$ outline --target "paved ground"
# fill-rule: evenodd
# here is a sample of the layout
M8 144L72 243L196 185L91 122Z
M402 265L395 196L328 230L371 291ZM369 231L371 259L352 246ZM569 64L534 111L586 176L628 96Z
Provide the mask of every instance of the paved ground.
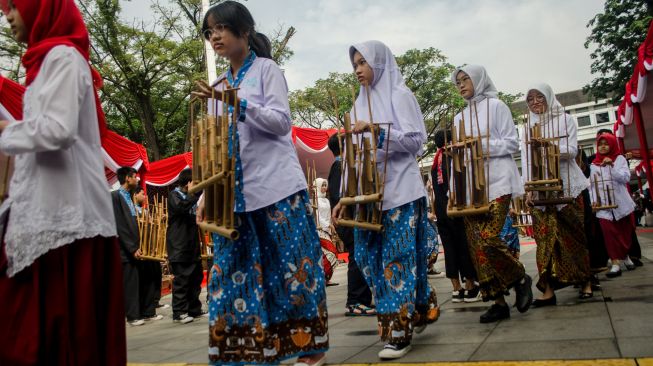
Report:
M536 366L556 364L569 365L626 365L653 366L653 348L653 229L639 230L644 266L611 280L600 274L603 290L596 292L594 298L580 302L577 298L577 289L569 288L557 291L558 306L531 310L523 315L513 310L511 319L492 324L480 324L478 318L487 308L487 303L455 304L450 302L452 288L448 279L440 278L429 280L436 287L443 314L439 320L413 339L413 351L399 361L403 363L430 363L437 366L453 365L455 361L503 361L554 360L551 362L508 362L501 365L526 364ZM170 309L161 312L166 318L144 326L128 328L128 358L132 365L153 363L166 364L206 363L208 332L207 318L185 325L173 324ZM380 362L376 355L382 346L376 333L375 318L348 318L343 316L346 297L346 265L337 269L333 279L341 285L327 288L329 313L330 349L328 356L328 364L367 364ZM525 240L522 246L522 261L536 283L535 245ZM470 365L498 365L493 362L478 362ZM555 360L588 360L583 362L574 361L556 362ZM438 266L443 269L444 261L438 260ZM162 301L169 303L171 298L167 296Z

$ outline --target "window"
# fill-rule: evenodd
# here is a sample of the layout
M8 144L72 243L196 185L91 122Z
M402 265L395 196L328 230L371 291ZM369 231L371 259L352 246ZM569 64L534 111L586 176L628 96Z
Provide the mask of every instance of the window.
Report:
M573 110L574 115L575 114L587 112L589 111L589 107L586 107L582 108L578 108Z
M577 118L579 128L580 127L591 126L591 120L589 115L585 115L587 116L581 116Z
M615 121L619 120L618 119L618 110L615 110L614 113L615 117Z
M588 156L588 157L594 154L594 146L592 145L583 145L585 146L581 146L581 150L585 152L586 156Z
M601 113L596 114L597 123L606 123L610 122L609 112L603 112Z

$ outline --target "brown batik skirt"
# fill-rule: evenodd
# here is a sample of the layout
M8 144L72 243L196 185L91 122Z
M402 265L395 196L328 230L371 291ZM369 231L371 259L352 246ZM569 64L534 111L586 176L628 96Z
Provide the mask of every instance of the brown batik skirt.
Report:
M465 226L470 256L477 273L479 284L484 301L492 300L504 295L507 290L523 278L525 274L524 266L512 255L507 246L500 238L500 234L505 223L511 199L511 195L503 195L490 203L490 213L483 215L465 217Z
M575 284L584 284L590 277L589 255L586 245L586 239L584 229L584 219L583 198L580 194L574 202L565 206L562 210L558 211L555 206L547 206L544 211L537 209L532 209L534 236L537 246L536 258L539 275L537 286L540 291L545 291L547 282L554 290Z

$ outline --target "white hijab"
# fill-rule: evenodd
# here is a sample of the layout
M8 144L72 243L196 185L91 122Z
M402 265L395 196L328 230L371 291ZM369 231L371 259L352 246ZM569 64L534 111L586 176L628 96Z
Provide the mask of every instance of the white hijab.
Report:
M527 95L531 90L535 90L543 94L546 100L547 108L544 114L545 120L550 116L554 118L559 116L565 113L564 108L559 102L556 97L554 92L551 86L545 83L537 83L532 85L528 88ZM537 121L540 119L540 115L534 113L529 110L530 118L531 121Z
M321 188L323 184L327 184L327 188L328 186L328 182L326 179L322 178L316 178L313 183L317 193L317 197L320 199L325 198L323 199L327 199L326 192L321 192Z
M393 123L391 127L405 133L419 133L426 139L426 133L423 116L414 94L406 85L392 52L386 45L379 41L372 40L353 45L349 49L350 59L353 65L354 55L356 51L360 52L373 71L374 77L372 84L369 88L372 111L373 122L380 123ZM361 121L370 121L366 88L361 86L359 95L355 102L356 117L352 110L352 118L357 117Z
M483 66L477 65L466 65L456 68L453 72L451 76L452 83L456 84L456 77L461 70L470 77L472 81L474 89L474 94L471 99L465 101L468 103L473 102L479 102L487 98L498 98L498 91L488 75L486 70Z

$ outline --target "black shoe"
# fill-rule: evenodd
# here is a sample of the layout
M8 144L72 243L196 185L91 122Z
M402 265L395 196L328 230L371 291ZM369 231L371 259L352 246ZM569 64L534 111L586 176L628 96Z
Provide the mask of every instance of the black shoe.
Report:
M531 306L535 308L541 307L552 306L556 306L557 304L557 300L555 295L548 299L537 299L533 301Z
M476 286L470 290L465 290L464 301L466 303L470 303L477 302L482 300L482 297L479 286Z
M523 313L527 311L531 305L533 301L532 284L532 280L529 275L525 274L524 278L518 283L515 286L516 297L515 306L520 313Z
M488 311L480 316L480 323L490 323L495 322L499 320L506 319L510 318L510 310L508 305L503 305L493 304L488 310Z
M643 266L643 262L638 258L631 258L631 261L638 267L639 267Z

